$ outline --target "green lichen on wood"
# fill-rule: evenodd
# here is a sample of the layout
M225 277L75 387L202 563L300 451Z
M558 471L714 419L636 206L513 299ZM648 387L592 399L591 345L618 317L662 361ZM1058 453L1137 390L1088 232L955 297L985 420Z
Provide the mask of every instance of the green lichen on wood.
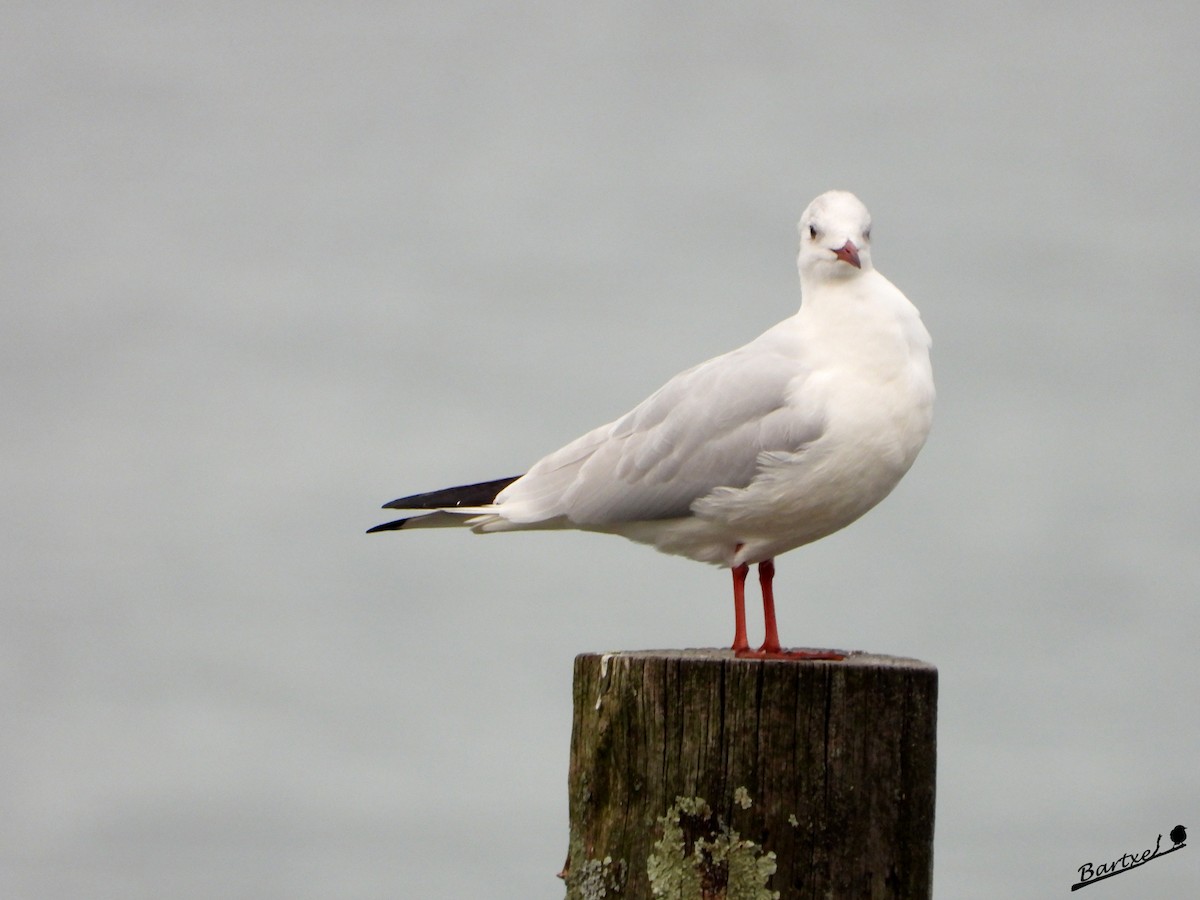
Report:
M626 863L622 860L614 863L612 856L607 856L602 860L588 859L583 862L577 873L573 871L567 879L568 889L582 900L600 900L607 897L620 895L625 883L627 872Z
M615 860L608 854L602 859L589 858L578 836L572 831L569 843L568 863L561 875L567 887L567 900L600 900L623 897L629 874L629 866L624 859Z
M647 872L654 897L666 900L778 900L780 894L767 888L767 883L776 870L775 853L766 852L752 841L746 840L713 813L707 802L698 797L677 797L676 801L659 821L663 834L648 859ZM741 793L748 797L743 787Z

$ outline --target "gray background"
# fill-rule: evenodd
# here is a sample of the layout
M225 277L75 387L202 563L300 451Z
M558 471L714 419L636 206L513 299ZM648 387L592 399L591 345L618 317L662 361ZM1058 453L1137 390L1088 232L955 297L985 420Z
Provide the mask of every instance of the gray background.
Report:
M731 634L727 573L596 535L364 534L379 503L406 492L506 475L636 403L675 371L744 342L796 309L795 220L812 196L832 186L855 190L874 212L876 264L918 304L934 337L939 400L931 443L894 496L855 527L780 560L780 617L785 643L860 648L927 659L941 670L936 890L944 898L1064 895L1081 865L1144 849L1178 822L1199 828L1197 673L1199 312L1196 293L1200 7L1192 3L821 4L420 4L6 4L0 36L0 333L4 592L0 638L0 895L16 898L561 897L572 658L578 651L723 645ZM1089 890L1100 896L1179 897L1200 891L1200 854L1190 848Z

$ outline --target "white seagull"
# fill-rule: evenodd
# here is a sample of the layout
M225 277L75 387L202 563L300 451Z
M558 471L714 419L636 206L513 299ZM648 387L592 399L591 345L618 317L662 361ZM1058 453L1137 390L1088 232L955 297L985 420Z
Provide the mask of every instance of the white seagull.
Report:
M853 522L886 497L912 465L929 432L935 395L929 354L931 339L911 301L871 265L869 212L855 195L831 190L812 201L799 221L800 310L746 345L680 373L626 415L588 433L538 461L525 475L404 497L386 504L384 508L422 512L369 529L375 531L460 525L479 533L543 529L572 529L617 534L669 553L732 568L735 611L734 649L739 656L841 658L836 652L784 651L779 643L772 588L775 556L828 535ZM751 564L758 564L764 610L765 640L756 652L747 645L743 590Z

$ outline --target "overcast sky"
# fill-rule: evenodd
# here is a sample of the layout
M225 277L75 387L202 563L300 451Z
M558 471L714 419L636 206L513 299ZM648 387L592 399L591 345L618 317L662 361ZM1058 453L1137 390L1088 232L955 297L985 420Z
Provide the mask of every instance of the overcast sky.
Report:
M727 573L612 538L577 534L475 535L448 531L364 536L383 502L404 493L514 474L586 429L618 416L679 370L744 342L796 310L795 221L812 196L832 187L854 190L872 210L874 262L921 310L933 337L939 400L930 444L892 498L850 529L778 560L779 619L784 643L857 648L924 659L941 671L935 892L946 899L1066 893L1082 865L1145 849L1178 823L1200 828L1198 677L1200 308L1195 261L1200 203L1200 6L1182 3L831 4L441 3L7 4L0 29L0 415L4 437L0 650L0 895L16 898L561 898L572 657L581 651L726 645L731 627ZM1104 896L1181 897L1200 892L1200 854L1182 852L1092 888Z

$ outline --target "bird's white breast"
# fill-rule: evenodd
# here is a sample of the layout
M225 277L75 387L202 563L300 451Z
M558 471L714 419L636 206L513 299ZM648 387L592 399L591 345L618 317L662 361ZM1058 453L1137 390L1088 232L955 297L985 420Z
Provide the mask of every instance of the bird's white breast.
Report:
M743 548L737 562L767 558L818 539L848 525L886 497L912 465L930 430L934 393L929 356L930 339L914 306L885 279L871 271L851 284L833 286L813 298L814 302L797 317L795 336L797 352L811 369L789 401L797 416L812 416L818 409L826 425L820 437L797 453L764 455L759 476L742 490L718 490L693 505L697 516L736 535Z

